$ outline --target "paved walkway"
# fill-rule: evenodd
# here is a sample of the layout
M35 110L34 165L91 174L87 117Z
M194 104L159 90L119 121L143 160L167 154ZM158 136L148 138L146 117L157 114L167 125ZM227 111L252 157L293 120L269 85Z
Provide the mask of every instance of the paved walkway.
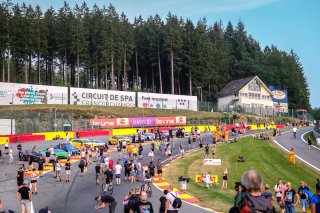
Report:
M312 129L313 128L310 127L306 128L298 129L296 139L293 138L293 134L292 131L284 132L281 136L277 136L274 140L274 142L287 151L291 149L292 148L294 148L296 158L300 159L308 165L320 172L320 150L314 147L313 147L309 150L307 145L302 139L302 135L307 132L311 131Z

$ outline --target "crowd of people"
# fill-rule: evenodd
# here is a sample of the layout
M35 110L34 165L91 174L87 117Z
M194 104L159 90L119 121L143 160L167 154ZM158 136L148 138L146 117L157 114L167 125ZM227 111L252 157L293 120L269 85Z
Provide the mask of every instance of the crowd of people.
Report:
M257 212L276 213L278 208L281 213L295 213L297 205L300 203L301 207L303 213L306 213L308 209L313 213L317 213L320 212L320 184L319 179L315 185L316 194L312 194L307 184L303 181L300 182L300 185L297 190L293 189L291 182L284 182L280 177L278 180L273 189L274 193L271 191L272 189L269 184L264 184L262 180L262 176L256 171L252 170L246 172L243 174L241 182L236 182L235 189L237 193L234 199L234 206L230 209L229 213L235 213L239 212L244 213ZM274 200L277 204L277 208L273 204Z
M174 131L170 131L166 135L156 130L155 140L146 145L139 143L129 144L125 141L120 141L116 146L116 154L113 158L108 151L109 146L101 147L96 147L83 145L75 153L80 158L78 165L81 176L88 175L88 168L92 163L95 173L95 184L99 185L105 183L105 191L94 199L101 204L95 207L96 209L109 208L109 212L115 212L115 208L119 204L112 195L107 193L108 185L112 185L114 179L116 185L121 185L123 181L133 184L137 182L146 183L152 182L155 175L161 180L163 171L163 164L157 157L165 157L168 161L172 160L173 149L177 148L183 158L185 154L185 146L183 142L175 142ZM44 167L51 164L53 167L53 174L58 183L63 181L67 182L71 182L71 170L73 166L70 160L72 156L71 152L68 153L68 159L63 164L54 154L54 149L52 145L47 149L44 159L41 154L36 164L29 155L27 166L21 165L16 174L18 189L16 196L21 205L22 212L30 212L30 203L33 197L38 194L38 177L42 177ZM235 207L239 209L245 208L250 199L249 195L256 196L258 192L262 195L271 195L271 199L276 199L282 212L294 212L294 208L299 199L304 212L308 203L302 200L307 200L311 201L310 193L306 193L306 199L302 193L303 189L296 192L291 188L291 183L287 182L283 184L279 181L274 189L275 195L270 192L270 187L268 184L262 185L262 178L256 171L250 171L244 175L241 184L236 187L237 192ZM160 212L173 213L177 213L179 209L175 203L180 201L179 194L173 192L173 187L169 186L164 192L163 196L159 200L159 209L155 209L155 207L148 199L148 194L146 188L132 188L122 202L124 211L130 213ZM229 136L228 132L224 126L218 126L217 130L213 131L213 138L211 148L208 143L205 144L203 139L200 135L200 130L195 127L188 137L188 149L198 148L203 149L203 154L204 158L210 157L210 149L212 158L216 158L216 142L229 141ZM4 154L8 155L10 165L14 162L13 149L6 144ZM221 189L227 188L228 184L228 171L226 167L222 176L222 180ZM209 171L202 179L206 187L212 187L211 175ZM232 130L234 137L246 134L247 129L238 127ZM22 145L18 144L17 148L18 152L19 163L23 162L22 155ZM294 153L293 148L289 155L289 163L295 164ZM25 171L31 171L30 180L30 184L25 176ZM185 133L183 129L178 129L175 136L180 136ZM35 144L31 151L39 149ZM244 162L243 155L240 162ZM148 152L142 151L148 148ZM318 189L320 194L320 183ZM2 160L2 150L0 160ZM239 196L242 200L240 203Z

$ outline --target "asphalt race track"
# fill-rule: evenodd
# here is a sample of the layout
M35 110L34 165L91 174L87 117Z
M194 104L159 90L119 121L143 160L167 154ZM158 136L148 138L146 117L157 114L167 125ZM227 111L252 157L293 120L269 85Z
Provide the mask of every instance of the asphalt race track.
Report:
M77 162L71 166L72 174L72 179L70 183L65 182L65 173L63 168L62 171L62 182L57 183L53 176L53 172L51 171L38 180L38 194L33 196L33 202L34 212L38 212L41 207L49 206L52 213L78 213L101 212L108 212L108 209L96 210L94 208L98 203L95 202L94 198L101 193L101 185L95 185L95 177L94 164L88 167L88 173L81 177ZM15 164L11 165L11 166L7 164L8 156L5 155L5 163L0 164L0 198L5 206L5 207L20 213L20 206L15 196L17 189L15 174L19 168L17 153L16 144L13 144L15 159ZM131 188L141 187L142 183L138 182L133 184L123 181L119 187L114 184L114 191L113 195L117 202L116 213L123 213L123 199ZM52 145L64 142L64 140L58 141L51 141L32 143L22 143L23 149L30 149L35 143L40 148L46 148ZM159 207L159 199L162 194L162 192L153 187L153 193L151 198L148 198L153 205L155 211L157 212ZM205 210L200 209L184 202L179 212L192 213L210 212ZM187 138L177 140L171 154L175 155L179 153L178 147L180 140L184 143L186 152L188 149ZM150 149L150 145L145 145L143 152L144 160L141 162L149 164L147 154ZM204 139L205 144L212 142L212 137L210 133L209 135L201 135ZM100 139L107 143L108 137L95 137L96 139ZM158 157L160 156L155 155L155 160L165 160L165 156ZM113 159L117 159L116 153L110 153L110 155ZM262 131L254 131L254 133L258 133ZM253 131L249 131L248 134L253 133ZM35 168L37 168L37 163L35 163ZM301 141L298 137L296 140ZM286 137L285 133L282 137Z

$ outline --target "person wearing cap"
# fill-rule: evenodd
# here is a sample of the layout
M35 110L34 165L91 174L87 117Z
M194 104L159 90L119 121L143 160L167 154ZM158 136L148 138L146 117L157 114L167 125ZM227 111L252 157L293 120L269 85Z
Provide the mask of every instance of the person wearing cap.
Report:
M308 201L308 196L307 194L303 192L303 190L307 190L310 191L308 187L304 181L301 181L301 185L298 190L298 193L300 197L300 202L302 207L303 213L307 212L306 211L306 207L308 206L307 199Z
M31 202L32 198L32 194L30 188L26 185L28 185L28 181L25 180L23 183L23 185L18 191L16 194L17 199L20 201L21 207L21 212L24 213L30 213Z
M318 183L316 185L316 194L310 198L310 201L311 213L319 213L320 211L320 210L320 183L318 178Z
M293 188L292 190L291 183L289 182L287 182L287 188L284 192L282 196L282 201L284 202L285 206L285 212L288 213L295 213L295 207L298 203L299 201L299 197L295 190ZM296 201L295 199L296 196Z

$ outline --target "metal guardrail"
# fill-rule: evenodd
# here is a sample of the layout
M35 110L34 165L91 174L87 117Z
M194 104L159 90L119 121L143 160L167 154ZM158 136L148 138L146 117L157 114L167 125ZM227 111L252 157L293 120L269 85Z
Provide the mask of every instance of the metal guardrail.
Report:
M320 137L320 133L319 132L320 126L318 125L314 127L313 130L313 134L314 138L316 138Z

